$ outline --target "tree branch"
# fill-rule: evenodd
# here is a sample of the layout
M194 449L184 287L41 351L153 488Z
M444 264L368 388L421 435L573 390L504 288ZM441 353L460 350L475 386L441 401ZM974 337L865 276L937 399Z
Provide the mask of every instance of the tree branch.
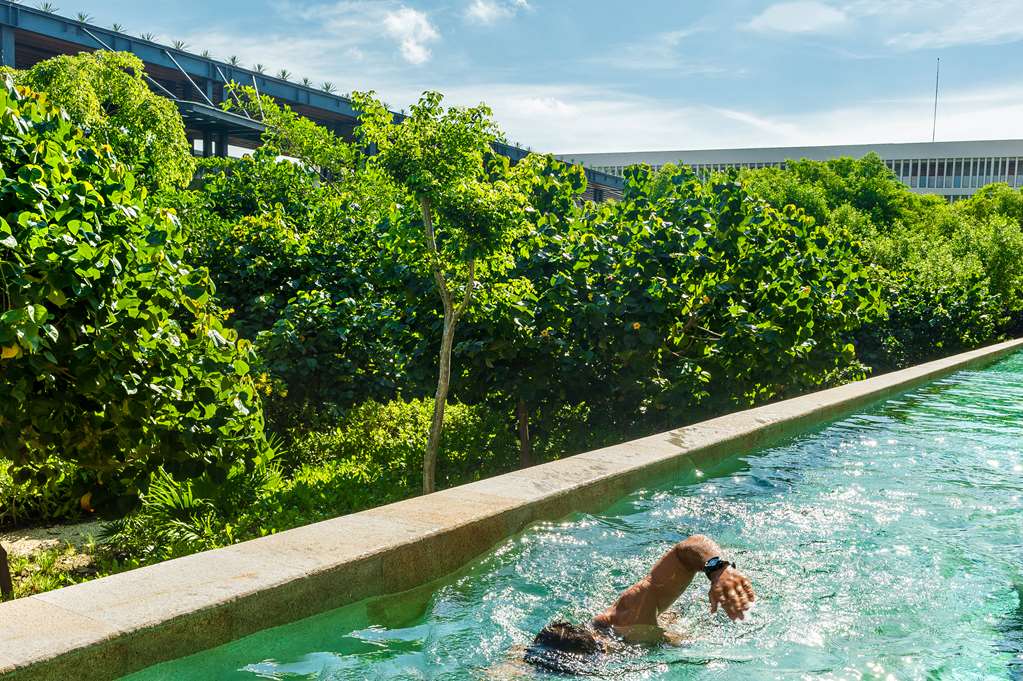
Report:
M438 263L439 257L432 217L430 199L424 196L420 198L420 208L424 224L427 244L431 257L430 265L444 308L446 316L452 311L453 304L446 280Z

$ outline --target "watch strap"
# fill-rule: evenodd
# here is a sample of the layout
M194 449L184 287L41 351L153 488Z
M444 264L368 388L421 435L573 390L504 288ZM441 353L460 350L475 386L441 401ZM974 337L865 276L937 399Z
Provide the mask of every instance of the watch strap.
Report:
M708 579L713 579L714 574L728 567L735 567L735 564L729 561L723 560L719 557L713 557L705 563L703 570Z

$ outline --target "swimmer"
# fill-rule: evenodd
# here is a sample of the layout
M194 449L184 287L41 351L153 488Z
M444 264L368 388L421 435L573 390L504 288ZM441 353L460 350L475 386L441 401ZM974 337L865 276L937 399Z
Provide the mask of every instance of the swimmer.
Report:
M657 561L647 575L624 591L612 605L583 626L561 621L551 622L539 632L524 653L524 660L534 666L556 671L572 673L572 661L584 661L612 651L616 645L642 643L679 643L661 627L678 614L668 610L686 589L697 574L703 572L710 582L709 593L710 609L712 613L722 610L732 621L743 619L755 600L755 594L749 579L730 562L721 558L722 551L716 543L706 536L694 535L676 545Z

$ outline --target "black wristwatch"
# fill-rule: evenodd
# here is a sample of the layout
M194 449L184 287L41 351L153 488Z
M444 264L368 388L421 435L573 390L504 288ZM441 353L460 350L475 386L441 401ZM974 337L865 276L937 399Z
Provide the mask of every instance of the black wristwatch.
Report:
M713 557L705 563L703 570L708 579L713 579L713 574L727 567L735 567L734 563L724 560L719 557Z

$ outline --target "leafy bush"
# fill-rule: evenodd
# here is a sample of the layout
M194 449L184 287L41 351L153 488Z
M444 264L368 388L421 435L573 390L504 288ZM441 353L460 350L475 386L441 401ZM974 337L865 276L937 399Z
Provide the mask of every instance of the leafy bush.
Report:
M35 478L16 484L10 472L11 462L0 458L0 526L45 521L78 519L83 515L82 497L97 489L97 478L94 472L81 469L74 464L54 456L45 464L51 473L42 485ZM92 505L91 495L86 500Z
M888 302L886 316L875 323L863 326L857 337L860 354L866 363L881 370L890 370L961 352L984 344L996 338L1005 321L1003 306L999 297L991 295L983 284L957 280L933 284L912 276L885 273L883 295Z
M192 179L195 163L182 120L173 101L153 91L144 78L145 68L141 60L130 53L99 50L94 52L59 56L39 62L28 70L12 72L17 84L45 93L49 100L67 112L74 124L99 143L109 145L118 159L131 165L140 183L152 189L169 190L186 186Z
M0 133L6 141L0 149L0 302L0 393L0 455L12 461L15 483L51 484L63 474L54 457L95 472L99 479L117 479L130 494L158 465L186 477L213 468L228 469L242 456L257 456L263 448L261 407L248 374L251 346L223 327L208 275L183 263L182 235L172 213L148 207L146 192L106 146L98 146L42 96L8 82L0 90Z
M109 527L108 537L131 556L161 559L216 547L413 496L421 489L421 463L432 415L432 400L368 402L351 411L341 426L332 430L304 434L278 459L293 470L285 477L277 466L258 466L251 471L235 470L223 481L207 477L181 482L162 471L155 473L139 509ZM509 470L515 457L515 444L508 426L486 408L451 404L438 469L438 479L447 487Z
M862 258L875 266L869 275L881 289L886 312L875 321L868 321L856 332L861 357L876 370L894 369L995 341L1005 333L1023 327L1023 194L1004 185L990 185L968 200L951 205L939 197L914 195L873 154L859 160L809 161L788 162L787 168L744 171L743 180L751 190L777 207L790 203L809 206L817 220L827 222L833 231L844 230L862 242Z
M104 527L103 539L116 546L121 556L150 563L213 548L229 545L237 541L259 536L263 527L272 528L272 519L248 516L246 526L239 527L253 507L280 490L283 484L277 466L260 464L251 470L235 468L224 478L201 477L193 480L177 480L162 469L154 472L136 510Z

